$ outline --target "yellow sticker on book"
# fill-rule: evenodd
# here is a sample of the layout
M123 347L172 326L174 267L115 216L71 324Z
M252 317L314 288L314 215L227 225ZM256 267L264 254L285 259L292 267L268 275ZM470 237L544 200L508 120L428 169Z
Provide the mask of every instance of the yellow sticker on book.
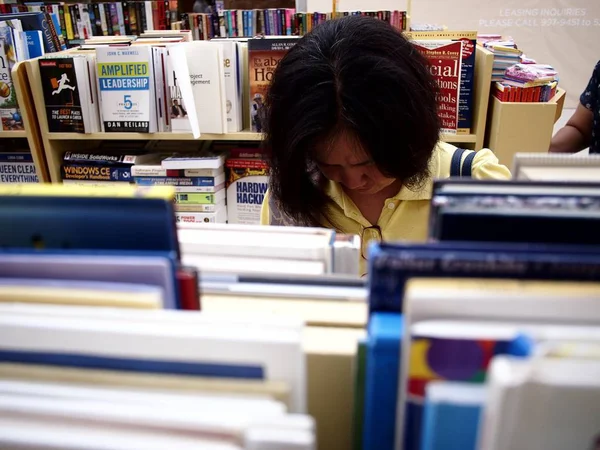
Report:
M175 194L175 189L171 186L141 186L121 184L115 183L115 186L104 186L100 188L93 186L85 186L74 184L24 183L22 184L4 184L0 185L0 196L37 196L60 197L102 197L109 198L113 197L117 198L146 198L163 199L172 202Z

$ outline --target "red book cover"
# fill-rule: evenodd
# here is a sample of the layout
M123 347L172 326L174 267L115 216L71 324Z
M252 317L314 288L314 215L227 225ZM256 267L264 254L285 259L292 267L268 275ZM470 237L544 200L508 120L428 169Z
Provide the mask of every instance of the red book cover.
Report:
M438 98L438 114L442 123L442 132L449 134L456 134L458 126L459 108L460 84L463 41L433 40L415 40L413 42L416 47L430 62L430 72L435 79L439 87Z
M182 266L177 271L177 279L180 297L180 306L182 310L193 310L197 311L201 309L198 270L193 267Z

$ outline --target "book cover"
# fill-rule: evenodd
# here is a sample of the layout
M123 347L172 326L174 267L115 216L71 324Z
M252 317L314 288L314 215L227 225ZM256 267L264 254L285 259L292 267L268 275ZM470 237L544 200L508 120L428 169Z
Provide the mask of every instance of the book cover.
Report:
M191 41L172 46L169 50L172 67L179 80L179 85L183 96L190 99L187 111L189 118L192 132L195 138L200 137L201 133L212 133L221 134L227 132L226 98L222 47L206 41Z
M101 165L95 164L88 165L82 164L63 164L61 167L61 178L64 180L78 180L101 181L120 181L133 182L130 166Z
M161 166L166 169L218 169L222 167L225 161L223 155L200 153L196 154L193 153L189 154L175 154L162 160L161 162Z
M128 48L100 47L96 48L98 81L102 108L103 128L105 132L138 132L147 133L156 131L156 118L153 112L155 107L153 74L151 69L152 61L151 48L146 46L137 46Z
M170 124L172 131L189 132L192 130L190 121L187 110L188 110L187 103L182 94L180 84L180 80L174 68L169 48L166 49L167 56L164 61L166 68L168 96L166 96L168 101L168 110L166 113L170 120Z
M81 101L78 87L76 70L73 58L47 58L38 60L42 89L44 96L49 132L84 132L84 124Z
M438 113L441 123L441 132L448 134L457 134L459 119L459 106L460 92L462 49L462 41L455 42L447 40L414 40L413 43L416 47L430 62L430 72L435 79L439 87L438 96Z
M58 52L60 48L56 46L52 35L46 14L42 12L18 12L20 13L4 14L0 17L1 22L9 21L17 19L21 21L23 31L31 31L38 30L42 31L44 42L44 48L46 53Z
M269 182L269 168L268 164L265 160L257 159L229 159L226 163L228 173L227 190L227 196L228 202L227 207L229 223L238 224L252 224L256 225L260 224L260 216L262 204Z
M462 48L460 86L459 109L459 116L457 134L469 134L473 132L473 124L475 93L475 68L477 31L424 31L422 32L407 32L406 35L408 39L427 40L450 40L463 43Z
M217 43L222 46L223 50L224 66L224 75L226 99L227 132L237 132L242 130L242 94L240 60L238 44L236 42L220 41Z
M251 130L255 132L263 132L265 119L264 110L264 105L266 93L273 76L274 71L279 62L291 47L293 47L299 38L295 37L289 38L256 38L248 40L248 84L250 103Z
M45 53L44 49L42 31L24 31L23 33L26 43L28 52L28 56L30 59L39 57L44 55Z
M35 164L32 162L27 162L23 161L21 162L0 162L0 183L37 183L39 180L36 174Z
M135 177L136 184L145 185L161 185L184 186L189 186L213 188L213 192L216 187L224 183L224 179L223 175L218 177L182 177L184 178L176 177Z
M497 338L485 337L480 339L465 337L468 333L463 334L454 332L454 336L445 337L442 333L435 331L430 333L417 331L419 323L413 329L413 335L410 345L410 360L408 371L405 435L405 450L419 450L423 428L423 412L427 387L431 381L457 381L481 384L485 382L486 376L491 359L496 355L505 354L517 356L527 356L531 350L532 342L525 336L508 334L503 330L499 330ZM423 323L426 329L428 324ZM461 323L457 322L459 329ZM443 322L438 323L442 327Z
M16 63L16 59L13 30L5 21L0 24L0 112L1 128L3 131L24 130L23 122L20 111L18 107L17 100L11 73L12 69Z
M33 162L32 154L28 152L0 152L0 162Z

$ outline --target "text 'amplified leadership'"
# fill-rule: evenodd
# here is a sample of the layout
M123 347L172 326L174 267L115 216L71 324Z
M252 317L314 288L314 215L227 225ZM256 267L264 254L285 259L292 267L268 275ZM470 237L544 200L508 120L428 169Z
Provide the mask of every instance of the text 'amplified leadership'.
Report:
M138 63L102 63L98 64L98 73L101 90L145 90L149 89L150 80L149 77L149 64L146 62L140 62Z

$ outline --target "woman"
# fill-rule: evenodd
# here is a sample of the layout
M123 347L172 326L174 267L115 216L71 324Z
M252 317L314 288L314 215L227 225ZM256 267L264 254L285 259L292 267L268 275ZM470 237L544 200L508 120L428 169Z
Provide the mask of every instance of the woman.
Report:
M299 41L278 64L266 101L266 144L272 158L270 189L263 203L261 222L265 224L331 227L344 233L361 235L365 244L372 239L422 241L426 238L432 180L449 176L451 159L456 147L438 142L440 127L437 113L436 84L429 72L427 60L395 29L383 21L361 16L350 16L321 24ZM509 179L510 173L488 149L475 153L472 165L472 177L480 179Z
M572 153L577 152L589 147L589 154L600 153L600 61L598 61L586 88L580 97L580 101L574 113L565 126L554 135L549 151L555 153Z

